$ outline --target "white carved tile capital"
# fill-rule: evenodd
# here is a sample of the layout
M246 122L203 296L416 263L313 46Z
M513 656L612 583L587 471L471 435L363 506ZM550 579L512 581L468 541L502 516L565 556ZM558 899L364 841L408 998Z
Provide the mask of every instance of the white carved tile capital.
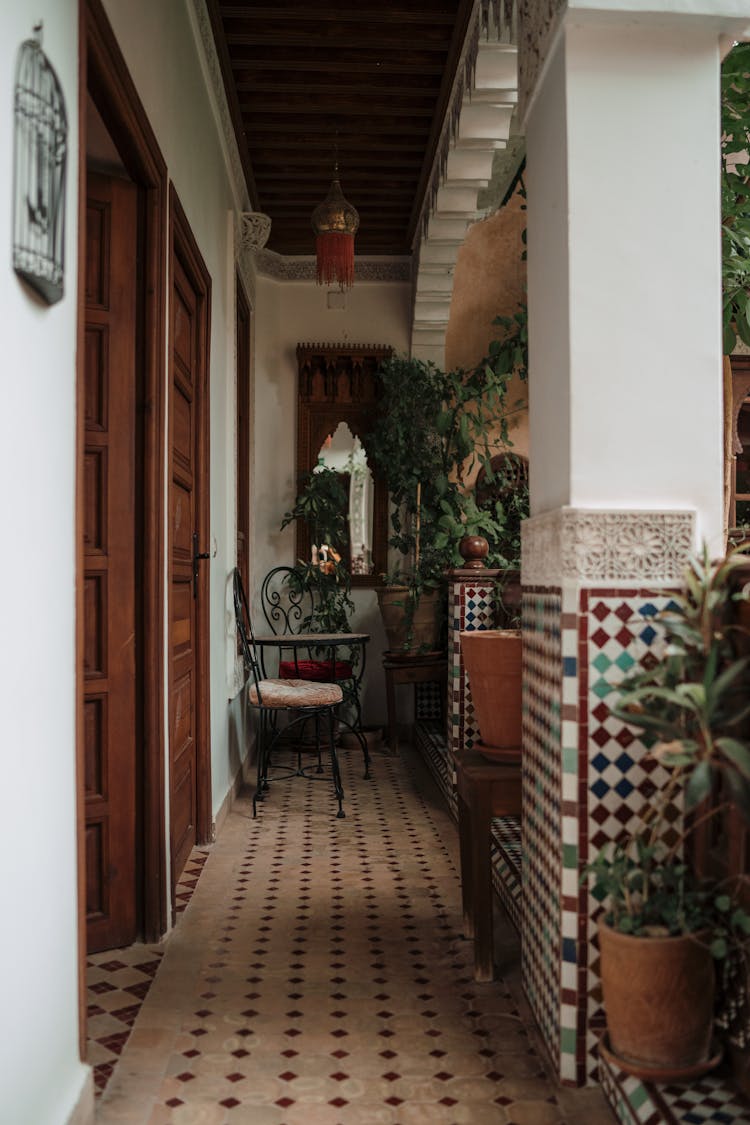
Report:
M268 240L271 229L271 217L261 212L244 212L240 214L241 232L241 240L243 249L247 251L256 251L264 248Z
M695 512L689 511L599 510L566 508L529 518L522 526L522 580L525 586L550 586L570 582L582 585L637 584L671 585L681 581L685 565L694 545Z

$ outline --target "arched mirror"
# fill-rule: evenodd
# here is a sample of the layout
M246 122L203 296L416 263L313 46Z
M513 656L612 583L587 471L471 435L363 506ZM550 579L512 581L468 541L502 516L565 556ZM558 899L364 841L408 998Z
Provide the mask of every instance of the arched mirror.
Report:
M350 570L353 586L376 586L387 568L387 490L383 481L374 474L367 450L368 437L377 411L378 395L377 367L391 353L389 348L354 348L344 345L299 345L297 351L299 368L297 480L318 467L332 469L341 475L348 502L349 549L346 560ZM297 523L297 558L307 558L311 547L306 527Z
M373 574L373 543L374 479L365 450L359 437L352 434L348 424L342 420L337 426L334 432L326 437L319 451L316 467L331 469L339 474L348 496L348 513L349 543L346 558L351 574L360 576Z

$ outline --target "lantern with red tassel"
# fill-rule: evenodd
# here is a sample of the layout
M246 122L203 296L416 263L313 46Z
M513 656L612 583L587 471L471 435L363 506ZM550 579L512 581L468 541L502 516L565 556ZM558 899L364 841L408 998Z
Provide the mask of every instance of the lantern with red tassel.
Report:
M320 285L338 284L342 290L352 286L354 278L354 236L359 226L359 216L356 210L344 197L338 178L338 164L334 168L334 178L325 200L314 209L311 221L316 237L317 281Z

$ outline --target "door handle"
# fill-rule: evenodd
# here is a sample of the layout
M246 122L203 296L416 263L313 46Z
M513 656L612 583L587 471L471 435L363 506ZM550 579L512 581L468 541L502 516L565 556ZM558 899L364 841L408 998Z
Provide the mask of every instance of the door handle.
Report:
M193 547L192 562L193 597L197 599L198 589L198 563L202 560L207 560L211 557L209 552L198 552L198 533L194 532L192 536L192 543Z

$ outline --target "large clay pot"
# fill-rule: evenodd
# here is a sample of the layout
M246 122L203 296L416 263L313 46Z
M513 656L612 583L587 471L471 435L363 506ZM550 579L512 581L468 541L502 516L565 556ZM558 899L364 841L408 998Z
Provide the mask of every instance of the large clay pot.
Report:
M520 756L522 714L521 699L522 665L522 644L520 630L479 630L460 632L461 647L481 739L475 748L490 760L513 761Z
M715 970L706 935L695 934L675 937L647 937L622 934L601 921L599 928L601 976L610 1052L624 1063L630 1073L657 1080L664 1075L664 1080L710 1066Z
M387 637L389 652L396 656L405 656L435 651L438 645L440 624L439 615L441 592L437 590L422 593L415 608L410 631L407 625L406 614L410 594L407 586L378 587L376 591Z

